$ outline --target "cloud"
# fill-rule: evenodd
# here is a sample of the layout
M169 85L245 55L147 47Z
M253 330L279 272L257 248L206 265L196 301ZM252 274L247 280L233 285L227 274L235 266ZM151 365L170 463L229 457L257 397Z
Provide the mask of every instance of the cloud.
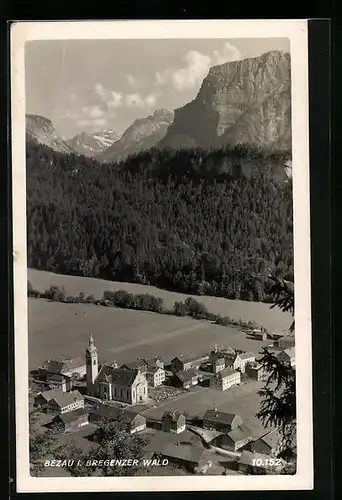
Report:
M143 85L144 84L141 78L139 78L130 74L126 74L126 79L128 83L132 88L137 89L141 88Z
M83 128L83 127L87 127L91 126L93 122L91 120L85 119L80 119L82 120L78 120L76 123L77 126Z
M172 84L177 90L182 91L198 87L212 66L226 62L241 59L241 52L234 46L228 42L226 42L220 50L215 50L209 55L193 50L187 52L184 58L185 66L181 68L171 70L167 69L155 73L154 78L154 85L157 86Z
M107 89L100 83L95 84L95 92L97 96L101 99L103 105L108 109L113 109L118 108L123 106L132 107L137 107L141 108L146 107L153 107L156 103L158 96L155 94L150 94L144 97L138 92L125 94L124 93Z
M86 106L82 107L82 111L83 115L89 118L93 118L95 119L104 117L106 114L106 113L101 107L97 105L92 105L94 106Z
M94 126L103 127L107 125L107 119L103 118L97 118L99 119L95 119L93 123Z

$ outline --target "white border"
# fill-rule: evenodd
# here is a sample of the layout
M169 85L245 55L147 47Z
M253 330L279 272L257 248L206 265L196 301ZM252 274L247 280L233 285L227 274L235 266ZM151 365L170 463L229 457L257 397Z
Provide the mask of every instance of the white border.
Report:
M307 20L213 21L185 21L126 21L16 22L11 27L11 59L13 208L14 288L15 364L16 438L17 492L83 492L146 491L261 490L313 489L312 385L311 332L309 189L308 106L308 77ZM75 39L140 39L205 38L228 39L247 38L289 38L291 46L292 97L293 179L294 207L294 247L296 331L297 399L297 442L298 456L297 473L292 476L218 476L136 477L38 478L29 476L28 401L28 336L26 283L27 279L26 239L25 124L25 42L32 40Z

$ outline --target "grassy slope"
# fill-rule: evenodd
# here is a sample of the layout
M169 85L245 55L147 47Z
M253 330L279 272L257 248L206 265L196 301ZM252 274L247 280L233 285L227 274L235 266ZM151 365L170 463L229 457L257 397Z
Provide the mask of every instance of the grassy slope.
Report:
M135 294L142 293L149 293L162 298L166 307L171 309L175 301L184 300L188 295L159 289L155 287L151 286L128 283L114 282L99 279L62 275L47 272L28 269L28 278L31 282L34 288L42 292L49 288L51 285L64 286L68 294L75 295L82 291L86 294L93 294L97 298L101 298L104 290L116 290L121 289ZM199 296L195 299L205 304L208 310L213 313L245 321L254 321L270 330L283 330L288 329L291 323L291 316L282 312L278 309L270 309L270 304L251 302L206 296Z

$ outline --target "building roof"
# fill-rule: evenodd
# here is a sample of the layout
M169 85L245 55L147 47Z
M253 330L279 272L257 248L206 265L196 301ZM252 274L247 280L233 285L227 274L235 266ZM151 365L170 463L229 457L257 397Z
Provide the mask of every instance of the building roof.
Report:
M204 415L203 418L205 420L209 420L213 422L216 422L226 424L231 424L236 417L240 416L234 413L229 413L218 411L214 409L212 410L207 410Z
M44 398L47 402L51 401L57 394L63 394L62 391L61 391L57 389L51 389L51 390L40 392L37 396L37 397L40 396Z
M258 370L264 367L263 366L263 365L256 361L255 362L249 363L247 366L248 369L251 369Z
M69 376L58 373L56 373L49 377L49 382L61 382L61 383L65 381L70 380L70 378Z
M136 361L129 362L124 364L119 367L123 369L134 370L138 370L141 368L145 368L147 367L147 363L143 360L134 360Z
M259 438L258 441L262 441L270 447L272 449L277 447L279 440L279 435L277 431L276 430L272 430L267 433Z
M92 416L93 415L97 416L101 418L113 418L113 419L117 418L120 413L120 409L121 407L119 404L115 405L111 405L101 404L96 407L90 408L89 412Z
M214 363L221 364L225 364L225 358L223 357L215 357L213 360Z
M183 414L181 412L175 411L170 411L168 412L164 412L163 417L162 415L162 420L168 419L174 422L178 422L181 418L185 418Z
M161 455L171 458L175 458L184 461L197 464L202 461L210 461L211 454L210 451L204 449L196 446L188 445L175 444L171 443L167 443L162 445L159 451Z
M189 357L185 357L181 355L179 356L177 356L171 360L171 362L175 360L175 359L179 359L180 361L184 363L188 363L196 361L200 361L208 359L210 357L207 355L197 356Z
M60 420L64 422L62 423L69 423L77 420L82 417L87 416L88 416L88 411L83 408L82 408L64 414L58 415L53 419L56 420Z
M75 357L77 358L63 359L63 358L59 360L49 360L46 364L46 371L50 373L60 373L63 371L70 371L85 366L85 360L81 357Z
M295 348L293 347L286 349L283 351L282 352L286 353L290 358L295 357Z
M241 425L228 433L228 435L232 440L234 442L238 442L242 440L252 436L253 435L251 431L245 424L241 424Z
M163 358L159 356L155 356L151 357L143 358L143 361L147 364L154 364L158 362L164 362Z
M100 370L96 379L96 382L105 382L130 387L134 382L138 374L138 370L133 370L121 368L117 368L107 365L103 365Z
M196 370L192 369L188 370L184 370L178 371L175 375L180 381L184 383L184 382L191 381L193 378L198 377L198 373Z
M164 369L156 365L148 365L147 368L146 373L154 374L158 372L159 370L163 370Z
M221 378L225 378L237 373L240 373L238 372L232 368L230 367L226 367L228 368L225 368L216 374L216 377Z
M255 360L255 354L251 352L242 352L237 355L241 358L239 359L250 359L254 358Z
M68 406L72 404L77 400L84 400L84 398L80 393L78 390L73 390L75 391L63 393L65 392L59 392L51 399L53 400L61 407L63 407Z
M267 462L268 457L262 454L257 453L253 453L249 451L245 450L243 450L240 457L239 456L238 462L247 465L253 465L252 460L255 459L260 459L262 464L268 463Z

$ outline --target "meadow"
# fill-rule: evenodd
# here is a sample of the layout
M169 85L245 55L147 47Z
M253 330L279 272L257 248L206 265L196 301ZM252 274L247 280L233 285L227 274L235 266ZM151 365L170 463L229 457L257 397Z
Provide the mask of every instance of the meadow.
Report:
M189 295L159 289L153 286L143 285L132 283L107 281L100 279L57 274L49 272L28 269L28 277L34 289L43 292L53 285L60 287L64 286L68 295L76 295L83 291L86 295L93 294L96 299L102 298L103 292L107 290L123 290L135 294L147 293L163 299L165 308L171 309L176 301L184 301ZM193 296L197 301L203 303L209 312L223 316L227 316L236 320L241 320L245 322L253 321L271 331L287 330L291 323L292 319L290 314L284 313L277 308L271 309L269 304L258 302L224 299L226 298L207 296Z
M28 298L29 354L29 368L34 369L47 359L51 358L83 356L89 336L92 333L99 352L100 363L117 361L123 363L141 357L159 355L167 361L180 354L188 356L204 353L215 344L228 346L257 353L266 342L260 342L249 338L235 327L218 326L206 321L142 311L97 306L92 304L68 304L39 299Z

